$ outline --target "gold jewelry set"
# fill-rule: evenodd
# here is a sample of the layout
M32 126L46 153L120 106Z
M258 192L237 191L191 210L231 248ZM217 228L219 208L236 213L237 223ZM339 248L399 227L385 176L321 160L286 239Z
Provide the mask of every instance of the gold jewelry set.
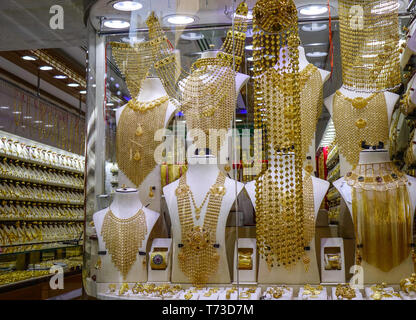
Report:
M286 292L290 292L290 289L286 286L283 286L279 287L271 287L267 289L265 293L265 297L269 297L271 299L278 299L282 298L285 293Z
M400 282L400 289L405 293L409 295L416 295L416 273L412 273L412 274L410 277L402 279Z
M141 207L136 214L126 219L119 218L109 209L105 215L102 227L101 234L105 243L106 248L111 256L111 260L119 271L125 280L131 268L137 259L137 256L148 231L147 228L146 215Z
M216 234L217 230L218 219L222 204L222 199L226 192L225 183L225 176L220 171L215 183L208 192L208 200L203 221L199 221L202 207L197 207L193 198L192 192L186 181L186 173L180 178L178 186L176 190L177 204L181 229L181 245L178 256L179 264L182 271L195 286L203 286L207 283L210 276L214 275L217 271L220 257L215 246L217 242ZM195 218L197 224L193 223ZM192 211L192 206L196 207Z
M335 294L338 300L348 299L349 300L356 298L356 293L355 289L351 288L351 286L349 285L338 284L336 288L336 290Z
M150 266L152 270L166 270L167 266L168 252L168 248L153 248L153 250L150 255Z
M56 206L51 203L47 204L35 203L23 204L25 203L15 203L12 201L2 201L0 208L0 221L4 220L8 221L12 220L27 221L39 220L46 221L50 220L57 221L75 220L84 221L84 211L82 207L71 205L64 205Z
M372 293L370 296L371 299L376 300L394 299L395 300L401 299L401 295L397 292L395 292L393 288L389 287L388 288L386 283L382 283L382 284L375 285L370 288L370 289Z
M322 285L317 285L319 286L314 287L308 284L306 284L303 291L302 296L303 297L314 299L317 299L321 293L324 289Z

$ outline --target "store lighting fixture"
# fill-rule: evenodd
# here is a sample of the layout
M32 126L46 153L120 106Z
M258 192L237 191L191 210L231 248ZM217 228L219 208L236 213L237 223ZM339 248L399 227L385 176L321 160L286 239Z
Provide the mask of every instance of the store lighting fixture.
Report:
M241 119L237 119L234 121L239 122L243 122L243 120Z
M28 61L33 61L37 60L37 57L33 56L26 55L22 56L22 59Z
M315 16L322 15L328 12L328 10L327 6L323 5L315 4L310 4L312 5L308 5L300 7L299 12L301 15L308 16Z
M86 90L81 90L79 93L84 95L88 92Z
M318 32L326 30L328 27L328 25L324 23L310 23L312 24L307 24L303 25L301 29L306 32Z
M112 19L108 19L110 20L105 20L103 24L104 24L105 27L113 29L121 29L128 28L130 25L131 24L127 21Z
M45 65L46 66L40 66L39 69L43 71L48 71L53 70L53 67Z
M252 51L253 49L253 45L248 45L244 47L246 48L245 49L249 51Z
M202 33L192 32L187 32L189 33L184 33L179 37L184 40L189 40L193 41L200 40L204 39L204 35Z
M164 16L164 21L172 25L186 25L194 23L196 21L196 17L188 15L180 14L172 14L174 15L169 15L165 17Z
M247 61L251 62L255 59L253 57L249 57L248 56Z
M119 1L113 4L113 8L120 11L133 11L140 10L143 6L141 3L133 1Z
M51 124L50 124L46 124L45 127L47 128L51 128L55 126Z
M7 106L0 106L0 109L5 110L7 110L11 107Z
M327 52L323 52L318 51L314 52L310 52L306 53L306 56L312 58L319 58L327 56L328 54Z
M32 119L32 116L24 116L23 119Z
M54 76L53 77L53 78L58 79L65 79L68 77L65 75L56 75Z
M19 111L13 111L12 114L20 114L23 112Z
M40 120L39 120L35 120L34 123L36 124L40 124L44 122Z
M109 102L105 105L109 107L114 106L114 103L110 102Z
M69 87L79 87L79 84L77 83L70 83L66 85Z

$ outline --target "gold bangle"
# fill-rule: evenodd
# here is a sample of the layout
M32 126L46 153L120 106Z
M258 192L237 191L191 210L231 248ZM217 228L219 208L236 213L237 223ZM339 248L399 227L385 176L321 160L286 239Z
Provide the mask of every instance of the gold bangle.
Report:
M253 258L252 260L253 249L251 248L239 248L238 251L238 270L252 270L253 266Z

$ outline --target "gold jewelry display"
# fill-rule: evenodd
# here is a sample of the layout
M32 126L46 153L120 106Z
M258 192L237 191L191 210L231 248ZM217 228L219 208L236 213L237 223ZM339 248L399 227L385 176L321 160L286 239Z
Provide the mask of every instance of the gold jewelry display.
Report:
M138 251L142 246L142 242L145 238L148 230L147 229L146 217L144 211L141 209L134 215L130 218L124 219L119 218L109 209L104 218L101 233L107 249L115 266L119 270L123 277L123 279L126 279L127 275L137 258Z
M338 90L334 96L333 105L333 121L336 132L339 151L353 167L358 164L359 154L362 149L361 144L364 140L369 145L378 145L379 142L383 142L386 146L389 140L389 132L387 106L385 96L383 92L373 94L366 98L356 97L358 98L350 98L345 96Z
M400 282L400 289L404 292L408 294L412 293L416 294L416 273L412 273L411 277L402 279Z
M318 297L321 293L323 290L323 286L321 285L314 287L308 284L306 284L303 291L302 296L308 296L311 298L318 298Z
M150 256L150 265L152 270L165 270L167 267L167 253L168 249L166 248L154 248Z
M398 265L409 256L412 242L411 227L411 210L407 186L407 177L397 169L391 162L377 164L359 165L345 176L345 180L352 189L352 213L357 245L356 259L358 264L363 260L384 272L388 272Z
M304 255L304 223L302 173L302 153L300 103L299 45L297 9L292 0L258 0L253 9L253 44L255 108L254 107L255 130L262 130L264 137L267 130L267 138L256 138L254 142L255 154L262 154L264 146L269 161L273 159L275 164L269 163L269 168L256 177L256 229L259 254L265 259L268 266L281 265L289 269L297 263ZM283 76L286 81L279 81Z
M303 204L304 216L303 220L304 226L303 225L304 239L304 248L309 247L311 242L315 235L315 215L314 198L314 194L313 183L311 173L304 172L303 191ZM305 249L302 260L304 264L305 270L307 273L309 269L310 259Z
M388 0L339 0L339 7L340 32L341 48L342 72L343 85L355 91L375 92L385 90L390 90L398 87L401 83L399 45L398 5L394 1Z
M339 299L346 299L350 300L356 297L356 293L355 289L351 288L351 286L349 285L338 284L336 288L336 290L335 294L338 300Z
M253 253L253 249L251 248L238 248L238 270L252 270L253 268L253 259L252 257Z
M191 281L193 285L202 286L208 282L209 277L213 275L217 272L219 260L219 256L217 250L214 246L217 240L216 235L218 219L222 204L222 199L226 192L224 184L226 177L220 172L216 180L215 184L211 186L209 193L209 198L202 226L195 226L193 219L191 204L191 191L186 182L186 172L180 179L176 192L177 202L181 232L182 246L178 254L179 264L182 271Z
M383 300L386 298L391 298L389 299L396 297L401 299L401 297L399 293L394 291L394 289L390 287L389 286L388 288L386 283L381 283L383 284L378 284L373 286L370 288L373 293L370 296L371 299L376 300Z
M118 294L120 295L124 295L127 291L128 293L129 287L128 283L122 283L122 285L120 286Z
M160 143L153 138L156 131L164 127L166 111L168 106L168 97L165 96L149 102L139 102L130 100L126 107L122 111L117 127L116 144L116 154L118 166L137 188L154 168L156 164L154 158L154 151Z

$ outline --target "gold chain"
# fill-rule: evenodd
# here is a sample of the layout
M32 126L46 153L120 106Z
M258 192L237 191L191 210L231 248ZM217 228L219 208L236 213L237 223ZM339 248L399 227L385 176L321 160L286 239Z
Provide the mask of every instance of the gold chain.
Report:
M127 219L122 219L115 216L113 212L109 209L104 218L101 233L107 249L115 266L119 270L123 277L123 279L126 279L127 275L137 258L137 253L142 246L142 242L145 238L147 233L147 226L145 212L141 209L133 216Z
M338 90L334 96L333 105L333 120L336 132L339 149L340 152L353 167L358 164L359 158L359 154L362 149L361 144L363 140L369 145L376 145L380 142L387 144L389 137L389 133L387 109L385 96L383 92L374 94L367 98L363 98L359 97L354 99L346 97Z
M178 187L175 192L177 197L177 201L179 217L181 228L181 237L183 244L178 255L179 263L181 270L191 281L195 286L204 286L208 281L209 277L213 275L217 272L219 260L219 256L215 247L216 241L216 234L218 219L222 204L222 199L226 192L224 184L226 178L220 171L214 185L210 187L209 195L209 199L204 219L203 226L194 226L190 197L191 192L190 188L186 183L186 173L180 178Z
M304 176L303 187L303 193L304 225L304 247L309 247L310 242L311 242L315 235L315 217L314 194L313 183L311 174L305 172ZM310 259L307 255L305 250L303 258L303 262L305 267L305 271L309 270Z

